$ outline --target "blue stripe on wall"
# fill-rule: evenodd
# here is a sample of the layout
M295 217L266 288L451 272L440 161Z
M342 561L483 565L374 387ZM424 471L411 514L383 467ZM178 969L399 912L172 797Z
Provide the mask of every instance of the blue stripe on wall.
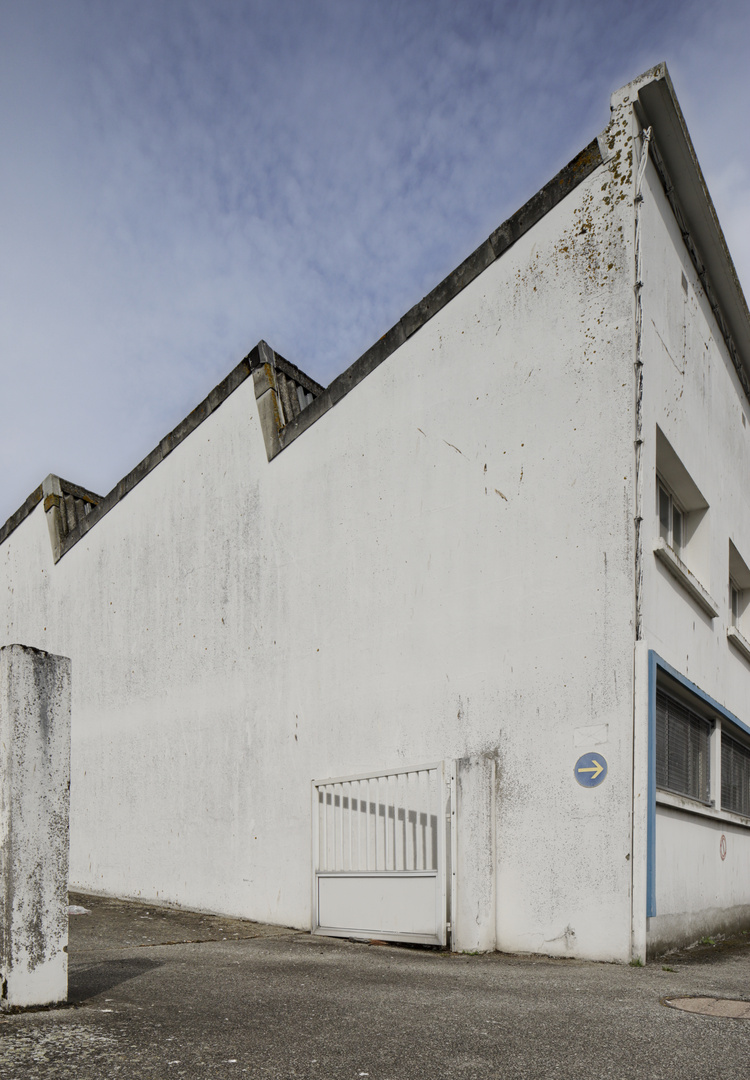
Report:
M647 792L648 803L647 816L647 891L646 914L648 918L656 915L656 686L657 664L660 659L652 649L648 652L648 769Z

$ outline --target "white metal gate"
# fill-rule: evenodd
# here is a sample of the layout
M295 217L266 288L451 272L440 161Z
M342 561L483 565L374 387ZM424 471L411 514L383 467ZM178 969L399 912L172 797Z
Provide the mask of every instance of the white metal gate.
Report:
M431 765L314 781L312 787L313 855L313 932L333 936L373 938L446 945L453 902L455 871L455 763L441 762Z

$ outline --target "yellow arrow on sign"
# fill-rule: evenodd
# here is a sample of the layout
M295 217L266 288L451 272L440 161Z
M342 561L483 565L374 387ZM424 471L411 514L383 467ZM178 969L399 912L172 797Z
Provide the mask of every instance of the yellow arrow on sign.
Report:
M596 779L603 770L603 766L595 759L592 759L594 763L593 767L583 767L578 769L578 773L592 773L592 779Z

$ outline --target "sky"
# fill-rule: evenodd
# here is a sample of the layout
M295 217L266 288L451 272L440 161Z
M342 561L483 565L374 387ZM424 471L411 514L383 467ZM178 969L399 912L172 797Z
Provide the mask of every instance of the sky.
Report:
M611 92L662 60L666 60L741 281L750 291L750 64L750 3L740 2L502 0L0 0L0 524L14 512L49 472L105 495L262 339L325 386L348 366L607 125Z

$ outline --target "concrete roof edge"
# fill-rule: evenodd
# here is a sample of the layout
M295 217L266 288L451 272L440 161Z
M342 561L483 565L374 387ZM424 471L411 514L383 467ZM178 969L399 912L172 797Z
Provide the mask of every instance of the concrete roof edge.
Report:
M119 482L106 496L100 496L89 490L57 477L63 491L95 504L79 526L65 538L61 555L68 550L162 460L226 400L260 364L259 345L254 348L175 429L159 442L158 446ZM0 545L33 510L43 497L43 484L40 484L19 509L0 528ZM312 392L322 392L323 388L294 365L277 355L276 360L280 368Z
M53 474L49 474L47 478L33 491L18 510L7 519L0 529L0 545L12 533L33 510L43 498L45 485L50 478L57 480L64 494L69 494L90 503L95 506L102 501L102 496Z
M288 445L347 394L492 263L496 260L602 163L598 140L594 139L513 215L502 224L470 255L347 369L324 388L279 354L274 353L276 366L314 395L314 401L280 431L281 449ZM95 496L97 503L86 517L62 541L60 558L218 407L262 362L260 355L261 342L214 388L204 400L104 497ZM43 496L41 484L0 529L0 545L31 512ZM75 494L88 499L94 493L62 481Z
M11 534L32 512L41 501L43 494L41 483L27 498L20 508L7 519L0 529L0 544L2 544Z
M103 497L90 490L59 477L57 477L64 494L70 494L77 498L82 499L95 505L102 501Z
M173 430L160 440L159 444L127 474L118 483L61 542L60 559L68 551L163 460L216 410L252 373L260 365L259 344L251 351Z
M279 437L282 450L334 406L490 265L494 262L568 194L603 163L598 141L594 139L513 215L502 224L464 261L408 312L346 370L334 379L328 387L290 423L280 430Z
M625 98L629 90L641 124L652 127L655 144L686 221L692 239L707 273L711 288L725 320L745 372L750 378L750 311L681 109L666 64L661 63L612 95L612 100Z
M635 100L641 87L654 81L665 79L670 80L665 62L661 62L616 90L610 95L610 108L612 112L621 105Z

